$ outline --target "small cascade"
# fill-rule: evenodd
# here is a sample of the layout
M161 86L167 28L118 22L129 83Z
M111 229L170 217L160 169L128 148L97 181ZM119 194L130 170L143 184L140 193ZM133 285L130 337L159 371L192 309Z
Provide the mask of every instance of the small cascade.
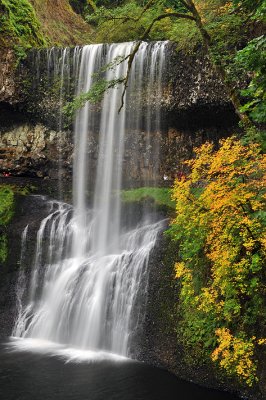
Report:
M20 267L19 274L16 287L17 303L18 316L14 330L15 331L19 334L20 333L24 326L23 316L25 313L23 307L23 298L25 294L26 286L26 277L24 268L23 268L27 251L27 247L26 249L28 230L28 224L23 231L21 237L21 248L20 263Z
M53 212L43 220L38 233L36 248L36 253L30 287L31 287L28 304L23 313L20 312L13 334L18 337L45 339L51 341L85 349L98 349L107 350L122 355L128 355L128 346L131 336L141 320L142 305L137 303L138 296L145 297L147 278L147 268L150 252L155 244L157 236L163 226L161 222L141 224L135 228L120 235L120 252L101 255L95 254L93 247L81 257L72 254L72 242L75 235L75 217L72 218L73 211L68 204L52 202ZM93 213L89 211L87 217L90 222L86 228L86 241L92 244L95 219Z
M75 121L75 142L73 188L73 206L55 201L50 202L51 210L40 226L36 240L36 247L27 299L21 309L12 335L22 338L41 339L72 347L97 351L102 350L125 356L133 356L134 337L142 323L145 311L149 258L165 222L147 213L130 227L121 218L121 193L123 177L125 146L128 131L140 129L145 114L144 124L149 134L144 149L147 165L152 164L143 178L144 184L155 177L158 172L159 147L156 138L161 126L160 100L167 42L150 43L142 43L133 63L123 107L119 114L123 89L122 85L106 91L99 111L88 102L77 113ZM47 67L51 76L60 76L60 98L66 92L64 77L72 71L76 85L76 95L89 91L97 78L96 73L100 71L108 82L127 75L127 58L134 48L134 42L108 45L90 45L72 50L72 57L67 50L62 50L59 63L56 48L47 52ZM92 176L92 156L89 145L97 136L98 146L96 175ZM143 100L144 91L153 99L148 106ZM18 282L18 292L25 289L25 279ZM104 71L103 67L119 59L116 65ZM87 198L88 193L94 193L91 207ZM66 67L71 64L71 69Z

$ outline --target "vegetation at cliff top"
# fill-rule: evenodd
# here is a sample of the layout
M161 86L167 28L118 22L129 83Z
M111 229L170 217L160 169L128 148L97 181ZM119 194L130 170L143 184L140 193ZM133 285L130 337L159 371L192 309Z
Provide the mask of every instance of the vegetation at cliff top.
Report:
M1 13L0 20L0 45L6 47L13 47L18 57L24 56L26 50L34 46L35 47L45 46L47 43L40 31L40 24L38 20L34 9L28 0L0 0L0 9Z
M220 141L220 149L214 151L213 144L207 143L195 150L196 158L187 162L192 171L187 177L176 181L173 190L173 198L176 203L176 215L171 224L170 235L177 244L178 252L175 270L180 286L180 297L177 303L180 319L177 329L178 335L183 344L195 353L195 357L209 357L230 375L236 375L250 386L258 380L257 373L258 363L257 354L265 352L266 336L265 269L266 253L266 214L265 210L266 196L265 182L266 178L266 156L262 154L258 144L244 145L234 137ZM199 186L203 188L202 193L195 196L193 189Z
M41 26L40 27L42 33L47 39L49 46L73 46L91 43L92 37L91 38L92 31L91 27L85 22L83 18L74 11L70 4L69 0L52 1L42 0L29 0L33 6L35 10Z
M49 2L41 0L0 0L0 46L7 48L14 49L18 59L25 56L25 52L32 47L36 48L40 47L82 44L90 42L91 28L82 18L73 11L69 4L68 0L60 0L60 2Z
M240 117L247 115L256 123L264 123L266 119L266 77L265 68L266 40L264 35L266 16L266 6L263 0L254 1L248 0L237 1L215 0L196 0L192 1L170 0L119 0L110 2L106 0L63 0L53 4L39 0L0 0L0 34L0 46L15 48L18 58L24 57L26 49L34 47L57 45L82 44L92 42L117 42L129 40L171 40L175 42L178 50L192 52L197 48L207 46L209 55L217 71L227 88L234 106ZM69 112L81 107L85 101L93 101L96 93L102 92L115 84L102 82L95 89L93 94L84 95L82 99L75 99L73 106L68 105ZM246 87L241 87L241 95L245 99L242 108L239 99L239 82L243 85L247 77L249 77ZM126 77L117 77L117 83L125 82ZM87 25L80 15L87 20Z
M266 123L265 72L265 46L266 40L263 34L265 30L266 12L265 2L261 0L254 2L246 0L239 1L211 0L151 0L147 1L135 0L111 2L107 1L99 1L89 2L75 0L75 8L79 4L86 19L94 28L94 42L118 42L132 40L171 40L176 42L177 49L187 52L192 52L197 48L204 48L207 52L217 74L223 82L237 114L246 126L250 125L251 121L257 123ZM241 93L245 104L241 106L240 89L244 89ZM126 87L128 77L120 77ZM128 59L130 69L134 55ZM75 106L81 102L76 98ZM91 101L90 94L87 99Z
M193 51L196 45L202 44L202 38L193 20L189 20L173 15L175 13L189 14L189 7L185 7L186 1L176 0L144 0L94 1L95 8L86 7L86 0L75 0L75 3L79 3L83 8L83 13L87 21L95 27L95 35L94 40L100 42L119 42L129 40L139 40L154 18L161 14L165 14L165 18L156 21L146 38L152 40L172 40L176 42L179 49L186 51ZM265 4L264 0L250 1L202 0L195 0L191 3L195 5L206 28L212 37L219 52L230 51L234 51L237 47L241 47L252 34L249 30L253 30L255 21L265 21ZM257 35L254 31L253 35Z

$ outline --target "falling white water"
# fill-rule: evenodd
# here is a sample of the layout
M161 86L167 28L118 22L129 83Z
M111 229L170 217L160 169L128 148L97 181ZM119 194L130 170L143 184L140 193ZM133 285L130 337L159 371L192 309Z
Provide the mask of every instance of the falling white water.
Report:
M100 136L99 151L96 183L94 201L94 209L96 212L96 218L94 226L93 243L93 252L101 254L107 254L108 250L114 252L118 251L119 245L120 211L120 197L122 166L124 147L125 121L126 107L125 105L118 115L118 110L121 104L121 99L124 86L120 85L117 89L111 91L104 97L100 128ZM124 43L120 44L112 44L109 48L107 56L107 65L120 56L125 57L132 53L133 44ZM114 70L108 70L106 78L109 82L117 77L122 77L126 76L127 70L127 63L123 62Z
M26 303L20 311L13 333L16 337L54 342L66 346L89 350L106 351L125 356L132 355L133 338L141 323L143 317L148 279L148 267L149 257L164 223L147 216L130 228L121 224L121 206L120 196L124 158L125 133L127 129L140 127L142 101L140 93L144 86L144 79L148 80L148 92L154 96L161 94L161 80L163 72L166 43L161 42L154 44L142 43L133 64L125 100L125 105L118 115L123 88L121 85L106 92L102 101L100 117L97 121L94 107L87 103L77 114L75 124L75 144L73 190L73 206L60 202L50 202L51 212L42 222L37 235L35 257L32 269L30 287ZM74 52L72 63L79 72L77 94L86 92L91 88L95 78L95 73L118 57L126 58L132 51L134 43L124 43L109 45L90 45ZM95 133L99 136L97 171L95 179L91 179L89 143ZM127 62L125 61L105 72L105 79L111 80L125 76L127 72ZM151 131L160 129L160 115L154 116L153 110L148 110L147 118L155 121L147 121L149 134L148 145L152 142ZM93 208L89 208L86 197L89 190L94 192ZM130 108L133 97L135 101L134 108ZM160 113L159 106L155 106L156 114ZM48 64L52 62L49 54ZM139 95L139 104L135 99Z
M23 297L25 293L26 285L26 277L24 268L24 264L26 255L26 248L28 229L28 224L23 231L21 237L21 248L20 263L20 267L19 274L16 287L17 301L17 308L18 316L14 330L18 332L24 327L23 314L24 316L23 303Z
M52 95L52 101L55 101L54 97L58 96L57 101L57 110L56 114L57 118L54 124L56 126L59 133L57 136L58 165L57 173L59 198L62 199L63 197L64 162L63 157L64 150L63 146L65 133L64 131L65 119L63 108L65 103L73 93L73 86L75 87L77 83L79 68L79 59L81 51L81 47L69 48L61 48L53 47L46 50L37 51L33 51L33 58L32 63L36 70L36 76L34 77L33 90L39 95L48 90Z

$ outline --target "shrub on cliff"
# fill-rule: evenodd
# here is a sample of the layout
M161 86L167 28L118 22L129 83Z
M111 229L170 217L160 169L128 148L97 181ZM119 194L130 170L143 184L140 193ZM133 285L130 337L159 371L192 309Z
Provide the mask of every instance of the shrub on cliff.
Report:
M260 147L256 144L245 146L235 138L230 138L221 141L219 150L215 151L212 144L207 143L196 150L196 158L188 162L192 170L187 178L176 180L173 191L173 197L176 202L176 218L172 221L171 235L179 245L178 261L175 266L176 276L180 284L180 299L177 299L181 320L178 330L185 345L198 350L216 362L230 375L236 375L250 386L257 380L258 361L256 355L265 346L266 324L265 284L266 226L265 199L266 156L261 153ZM195 187L202 188L195 192Z

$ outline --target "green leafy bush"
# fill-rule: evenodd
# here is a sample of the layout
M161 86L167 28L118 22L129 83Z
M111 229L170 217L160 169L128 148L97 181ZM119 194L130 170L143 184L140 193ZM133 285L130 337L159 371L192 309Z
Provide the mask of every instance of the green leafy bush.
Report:
M246 47L238 52L236 58L236 64L239 69L242 68L251 74L252 78L247 88L241 91L241 94L249 100L242 108L243 111L248 112L250 116L255 122L262 123L266 123L266 62L265 64L266 56L266 36L264 35L250 41Z

